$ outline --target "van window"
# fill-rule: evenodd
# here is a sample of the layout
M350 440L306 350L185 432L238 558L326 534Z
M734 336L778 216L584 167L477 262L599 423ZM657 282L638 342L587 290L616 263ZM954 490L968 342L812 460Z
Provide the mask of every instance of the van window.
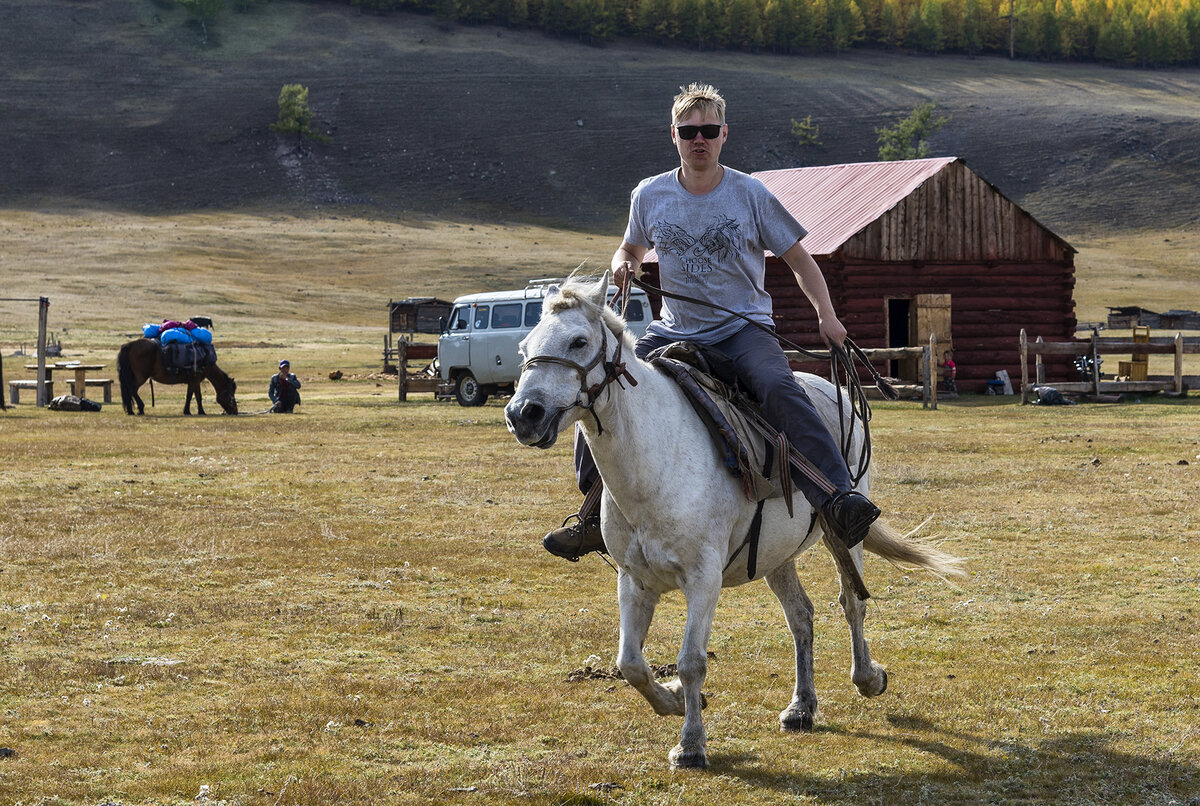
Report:
M542 309L542 303L539 301L526 304L524 320L524 326L532 328L539 322Z
M489 314L489 306L485 305L476 305L475 310L473 327L474 331L488 328Z
M639 322L644 320L644 310L641 300L637 299L631 298L625 313L626 321L635 322Z
M469 306L460 306L453 309L448 326L448 330L452 332L460 330L466 330L469 324L470 310Z
M522 320L522 304L519 302L515 303L495 304L492 321L492 327L497 329L506 328L515 328L520 327Z

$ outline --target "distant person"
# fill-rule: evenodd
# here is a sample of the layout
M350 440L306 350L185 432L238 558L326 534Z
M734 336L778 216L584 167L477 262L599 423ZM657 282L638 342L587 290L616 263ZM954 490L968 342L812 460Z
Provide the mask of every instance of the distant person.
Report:
M952 351L946 351L944 354L944 359L942 363L943 375L946 391L952 393L956 393L956 373L957 369L952 357Z
M269 387L269 396L274 405L271 410L272 413L292 413L296 405L301 403L299 391L301 384L297 377L290 372L290 363L287 359L279 361L278 373L272 376Z

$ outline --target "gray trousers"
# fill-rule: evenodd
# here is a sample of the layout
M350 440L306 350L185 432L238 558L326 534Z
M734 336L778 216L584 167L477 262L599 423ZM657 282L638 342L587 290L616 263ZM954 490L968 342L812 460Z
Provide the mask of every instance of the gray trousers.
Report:
M748 323L734 335L710 346L732 358L741 381L758 400L765 418L772 426L786 434L791 445L821 471L840 493L852 489L848 469L838 446L803 388L796 383L781 346L774 336ZM575 461L579 489L586 494L600 476L581 431L576 430ZM833 497L801 473L793 473L793 481L813 506L820 508ZM653 350L671 343L672 339L648 334L637 341L634 353L643 360Z

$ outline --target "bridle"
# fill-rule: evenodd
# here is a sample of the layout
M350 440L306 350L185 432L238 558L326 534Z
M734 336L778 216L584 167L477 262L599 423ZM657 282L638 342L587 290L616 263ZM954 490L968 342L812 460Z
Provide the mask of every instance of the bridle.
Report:
M604 389L615 382L624 390L623 380L627 380L631 386L637 386L637 381L629 372L626 364L622 359L624 340L618 336L618 343L612 359L607 360L607 341L608 327L601 318L600 325L602 339L599 351L587 364L581 364L563 357L545 354L532 356L521 363L522 374L530 366L539 363L559 364L574 370L580 378L580 389L574 402L565 406L558 407L556 417L575 407L579 407L589 412L595 419L599 434L603 434L604 430L594 407ZM591 371L602 364L606 373L599 382L589 385L587 378Z

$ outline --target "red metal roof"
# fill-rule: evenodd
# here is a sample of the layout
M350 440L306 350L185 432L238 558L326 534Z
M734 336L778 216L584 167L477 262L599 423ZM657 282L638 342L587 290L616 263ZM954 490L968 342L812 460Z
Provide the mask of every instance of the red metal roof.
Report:
M814 256L830 255L857 233L904 199L928 179L959 158L955 156L897 161L843 164L763 171L753 173L784 205L808 232L802 243L807 251ZM656 255L652 250L646 257L646 261L657 261Z
M847 164L764 171L752 174L772 192L809 232L802 242L807 251L814 256L830 255L853 236L900 202L938 172L959 158L953 157Z

